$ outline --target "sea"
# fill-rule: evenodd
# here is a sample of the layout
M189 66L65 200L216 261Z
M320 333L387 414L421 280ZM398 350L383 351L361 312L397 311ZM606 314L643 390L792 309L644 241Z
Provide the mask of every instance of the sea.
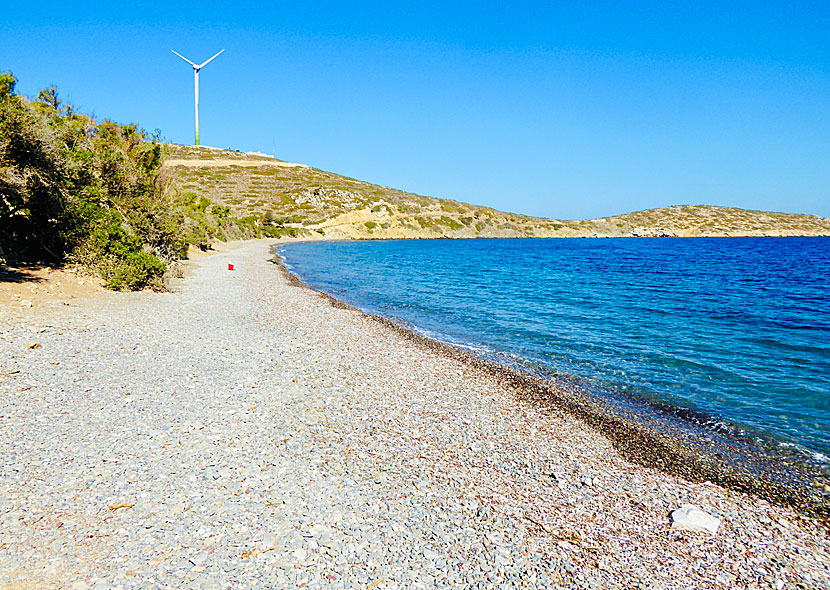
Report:
M698 429L717 433L826 472L830 464L830 238L756 238L491 239L318 242L283 244L276 248L289 270L313 287L371 314L387 317L412 330L499 363L549 379L574 383L594 397L687 422Z

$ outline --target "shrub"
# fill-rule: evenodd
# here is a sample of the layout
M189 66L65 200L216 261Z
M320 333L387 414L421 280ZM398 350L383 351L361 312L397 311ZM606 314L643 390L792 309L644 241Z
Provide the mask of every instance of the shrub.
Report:
M102 277L110 287L134 289L158 284L166 265L164 261L182 255L187 247L178 230L183 218L166 202L157 179L163 151L157 136L149 137L134 125L119 125L107 120L100 122L75 112L72 107L59 100L57 91L53 86L40 91L35 101L15 93L16 77L0 73L0 248L11 261L46 261L56 264L72 261L80 262Z

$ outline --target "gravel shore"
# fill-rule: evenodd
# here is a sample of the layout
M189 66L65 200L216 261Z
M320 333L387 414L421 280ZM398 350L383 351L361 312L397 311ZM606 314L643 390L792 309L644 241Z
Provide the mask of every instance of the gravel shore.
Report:
M255 588L829 588L830 546L827 526L790 510L708 483L693 483L625 461L606 439L569 415L532 406L492 376L425 347L361 313L332 306L318 293L291 285L275 265L266 241L251 241L198 260L171 293L112 293L34 308L4 307L0 320L0 589ZM716 535L673 529L670 512L687 503L697 505L723 521Z

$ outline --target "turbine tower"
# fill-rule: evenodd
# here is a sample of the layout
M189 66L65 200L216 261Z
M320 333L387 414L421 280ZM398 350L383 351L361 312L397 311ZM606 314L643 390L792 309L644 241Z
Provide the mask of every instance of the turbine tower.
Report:
M199 65L196 64L175 51L171 50L173 53L188 63L193 67L194 73L195 108L195 145L199 145L199 71L224 51L223 49L205 62Z

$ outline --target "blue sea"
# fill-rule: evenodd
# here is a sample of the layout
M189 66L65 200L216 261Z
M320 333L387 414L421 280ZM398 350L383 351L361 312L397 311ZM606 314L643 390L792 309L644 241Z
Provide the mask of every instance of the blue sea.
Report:
M556 380L566 378L611 401L628 400L694 422L696 427L748 440L824 469L830 460L830 238L625 238L617 239L521 239L319 242L281 245L277 248L288 268L309 285L368 312L393 319L422 334L470 350L489 359Z

